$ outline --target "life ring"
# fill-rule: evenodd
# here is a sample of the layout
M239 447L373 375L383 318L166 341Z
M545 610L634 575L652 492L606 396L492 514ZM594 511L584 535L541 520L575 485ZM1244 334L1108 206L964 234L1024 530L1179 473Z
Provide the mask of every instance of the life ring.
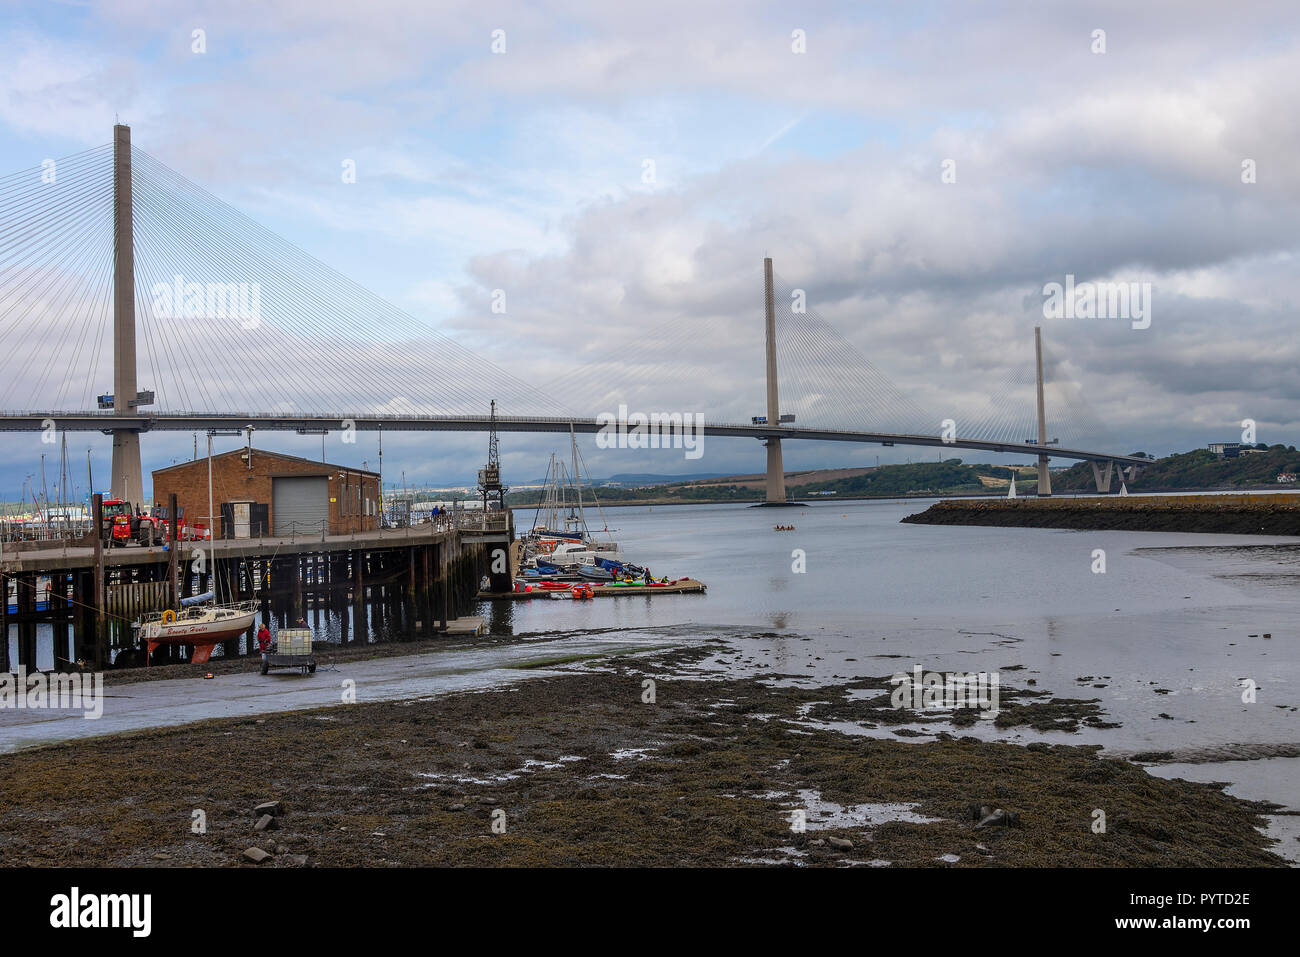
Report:
M162 615L162 622L166 624L172 624L176 619L176 612L172 609L166 609Z

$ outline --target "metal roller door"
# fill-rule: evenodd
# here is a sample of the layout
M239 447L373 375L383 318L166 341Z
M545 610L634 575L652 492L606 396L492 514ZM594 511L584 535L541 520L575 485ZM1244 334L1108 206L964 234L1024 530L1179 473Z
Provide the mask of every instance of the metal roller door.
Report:
M278 477L272 479L272 515L275 535L304 534L319 534L328 521L329 511L328 477Z

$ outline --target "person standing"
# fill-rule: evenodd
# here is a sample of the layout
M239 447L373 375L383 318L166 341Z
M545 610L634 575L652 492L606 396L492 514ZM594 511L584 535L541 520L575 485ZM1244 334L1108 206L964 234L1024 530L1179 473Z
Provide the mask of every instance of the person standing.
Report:
M272 636L267 626L264 622L257 633L257 645L264 661L269 655L272 643Z

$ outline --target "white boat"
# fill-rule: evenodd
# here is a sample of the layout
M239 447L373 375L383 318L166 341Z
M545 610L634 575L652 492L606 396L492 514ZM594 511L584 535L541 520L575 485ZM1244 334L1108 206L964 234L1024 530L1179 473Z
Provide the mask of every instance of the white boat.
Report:
M256 602L219 605L209 601L214 596L210 594L197 599L184 599L179 613L172 610L149 614L142 619L139 635L147 644L149 658L159 646L168 644L187 645L192 647L191 663L204 663L208 661L216 644L235 638L247 631L255 621L257 613ZM186 607L185 602L195 602Z
M570 565L595 565L598 558L622 562L622 554L617 543L593 541L590 542L564 542L557 545L544 560L562 567Z

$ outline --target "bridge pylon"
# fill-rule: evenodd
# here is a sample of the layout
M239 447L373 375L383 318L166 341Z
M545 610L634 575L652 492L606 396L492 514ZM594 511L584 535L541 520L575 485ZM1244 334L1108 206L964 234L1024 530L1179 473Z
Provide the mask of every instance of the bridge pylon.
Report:
M138 393L136 341L132 189L130 128L118 123L114 126L113 159L114 247L114 377L113 408L115 415L134 415L142 396ZM134 429L114 429L113 436L111 491L113 498L129 501L138 508L143 506L143 483L139 431Z
M765 424L780 429L782 419L779 409L779 395L776 350L775 307L772 258L766 257L764 261L766 380L766 415ZM781 436L769 434L762 439L766 450L766 465L765 506L784 506L796 504L788 501L785 487Z
M1041 336L1041 327L1035 327L1036 377L1036 391L1038 436L1037 443L1040 449L1037 465L1038 476L1037 495L1041 497L1050 497L1052 493L1049 466L1049 458L1045 451L1048 444L1046 424Z

